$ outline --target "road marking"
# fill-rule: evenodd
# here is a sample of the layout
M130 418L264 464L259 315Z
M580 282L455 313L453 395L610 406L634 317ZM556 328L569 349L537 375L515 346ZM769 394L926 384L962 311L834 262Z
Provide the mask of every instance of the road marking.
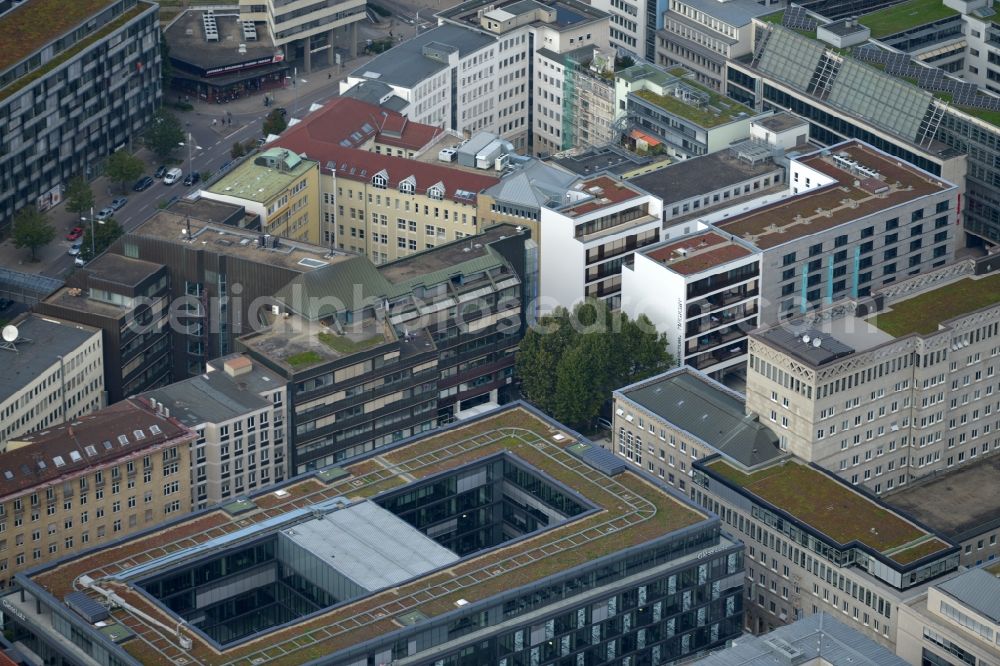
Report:
M248 125L243 125L245 126L241 126L236 130L229 134L222 138L227 139L228 139L244 130L247 126Z

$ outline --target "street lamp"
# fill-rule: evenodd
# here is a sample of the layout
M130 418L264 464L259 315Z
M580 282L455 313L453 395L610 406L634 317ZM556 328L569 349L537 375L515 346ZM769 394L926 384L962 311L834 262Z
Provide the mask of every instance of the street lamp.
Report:
M91 260L95 259L96 253L96 232L95 221L101 225L105 224L104 220L95 220L94 210L92 206L90 209L90 218L82 216L80 217L81 222L90 222L91 230L92 251Z
M309 81L305 79L299 79L297 75L297 66L293 68L293 77L286 76L285 79L291 80L294 94L292 112L293 116L297 110L297 81L305 84Z
M178 145L182 147L187 146L188 150L188 156L189 158L188 163L189 168L187 173L192 174L192 147L198 150L202 150L202 147L194 144L192 140L192 136L190 132L188 134L188 141L186 142L180 141Z

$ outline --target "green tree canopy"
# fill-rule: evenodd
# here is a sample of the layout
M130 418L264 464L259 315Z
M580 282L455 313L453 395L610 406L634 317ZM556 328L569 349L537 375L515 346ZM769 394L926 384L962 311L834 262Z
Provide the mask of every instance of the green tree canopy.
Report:
M119 184L123 191L128 184L141 176L144 170L144 165L141 160L123 149L120 149L111 155L108 159L106 167L106 173L109 179Z
M246 150L242 142L237 141L232 145L230 154L232 159L236 159L245 155L246 154Z
M37 249L50 243L56 236L55 230L44 214L40 212L33 206L29 206L20 210L15 216L12 231L12 237L16 248L26 248L30 250L32 263L37 261Z
M71 179L67 189L66 200L66 209L75 213L82 214L92 208L95 204L95 199L90 185L82 175L77 175Z
M181 143L185 141L185 135L180 121L172 114L162 109L155 114L147 129L145 136L146 144L157 156L161 161L171 157Z
M101 223L97 223L93 225L96 230L93 245L94 249L92 253L91 228L89 225L86 227L81 248L81 256L86 261L90 261L95 256L100 254L125 232L117 221L111 218Z
M664 371L675 363L667 348L666 336L658 333L645 314L632 321L625 313L611 311L602 301L590 300L577 305L572 312L560 307L530 328L520 344L515 368L521 381L522 394L529 400L558 420L574 428L588 429L593 426L603 405L609 401L613 390Z
M278 109L274 109L267 115L263 124L263 133L265 137L271 134L278 135L286 129L287 125L283 114Z

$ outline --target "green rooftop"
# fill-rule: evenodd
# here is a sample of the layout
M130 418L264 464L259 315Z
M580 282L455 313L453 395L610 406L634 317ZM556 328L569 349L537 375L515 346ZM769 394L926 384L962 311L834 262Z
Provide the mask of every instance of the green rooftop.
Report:
M215 194L236 197L263 204L269 202L291 186L293 182L318 166L318 162L302 158L292 152L276 148L264 152L243 163L211 186L206 190ZM264 160L269 164L257 164Z
M924 335L936 332L941 323L986 307L1000 303L1000 272L989 276L977 279L967 278L953 282L892 305L889 311L879 313L867 321L894 337L900 337L915 333Z
M907 1L858 17L858 23L870 28L872 38L878 39L922 25L960 14L959 12L944 5L942 0L905 0Z
M0 71L1 73L51 42L61 37L103 10L113 5L116 0L30 0L0 17L0 44L4 45L0 52Z
M659 72L658 76L636 78L635 81L645 81L662 90L670 89L677 83L708 96L708 103L703 106L688 102L672 95L661 95L650 89L631 90L635 95L669 112L693 122L704 128L711 128L735 121L741 113L751 117L755 113L748 107L721 95L687 78L671 73Z
M786 461L750 474L745 474L722 459L707 463L706 468L753 495L765 501L839 543L844 545L856 541L900 563L905 564L950 546L930 533L905 520L858 491L805 464L793 461Z

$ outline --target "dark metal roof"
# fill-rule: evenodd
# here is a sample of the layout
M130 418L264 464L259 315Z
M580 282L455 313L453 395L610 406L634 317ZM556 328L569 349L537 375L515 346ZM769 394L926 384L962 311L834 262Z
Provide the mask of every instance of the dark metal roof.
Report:
M783 351L812 366L817 367L854 353L855 349L824 333L811 329L803 330L803 323L799 321L792 321L787 326L781 325L752 335L780 348Z
M582 452L581 459L590 466L607 475L612 476L625 471L626 465L623 458L617 456L611 451L598 446L591 446Z
M685 367L677 369L620 390L616 392L678 428L691 434L744 466L752 467L781 456L778 437L766 426L760 423L755 415L746 415L743 399L701 373Z
M994 622L1000 622L1000 579L986 571L982 569L973 569L938 585L939 589L981 614L989 618Z
M75 591L68 594L64 597L64 602L75 611L90 624L109 618L110 614L107 608L81 591Z

